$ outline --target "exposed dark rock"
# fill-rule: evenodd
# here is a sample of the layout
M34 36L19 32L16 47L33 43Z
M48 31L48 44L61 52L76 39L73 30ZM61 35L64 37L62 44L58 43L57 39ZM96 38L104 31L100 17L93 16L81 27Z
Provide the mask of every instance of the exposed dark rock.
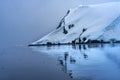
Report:
M74 40L73 39L72 44L75 44L77 42Z
M69 24L71 25L68 25L69 30L70 29L74 27L74 24Z
M81 39L79 37L79 43L81 43Z
M47 42L47 45L52 45L52 43L51 42Z
M82 32L85 32L87 29L88 28L83 28Z
M68 10L66 16L70 13L70 10Z
M58 45L61 45L61 43L58 43Z
M101 43L101 41L97 40L91 40L91 43Z
M101 40L101 43L104 43L104 40Z
M62 26L62 22L61 20L57 28L56 29L60 28Z
M88 38L84 37L83 40L84 41Z
M111 42L113 43L117 41L113 38L114 39L110 39L110 43Z
M66 34L69 32L65 29L65 25L63 28L63 33Z

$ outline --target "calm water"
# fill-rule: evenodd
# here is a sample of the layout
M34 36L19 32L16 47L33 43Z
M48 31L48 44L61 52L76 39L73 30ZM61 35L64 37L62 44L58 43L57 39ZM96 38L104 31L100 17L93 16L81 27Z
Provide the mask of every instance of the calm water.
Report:
M58 66L58 62L53 58L50 56L48 56L48 55L41 52L38 52L32 51L32 49L27 46L16 46L14 47L1 49L0 52L0 80L68 80L70 79L69 76L62 71L61 70L60 66Z
M45 46L35 47L21 46L17 46L9 48L1 49L0 52L0 80L120 80L120 45L118 44L110 45L112 44L109 44L105 45L77 45L53 46Z
M31 47L33 51L42 52L46 54L52 58L54 58L59 64L61 66L61 70L65 73L69 75L73 80L120 80L120 45L118 44L109 44L105 45L81 45L71 46L73 45L65 46L51 46L35 47Z

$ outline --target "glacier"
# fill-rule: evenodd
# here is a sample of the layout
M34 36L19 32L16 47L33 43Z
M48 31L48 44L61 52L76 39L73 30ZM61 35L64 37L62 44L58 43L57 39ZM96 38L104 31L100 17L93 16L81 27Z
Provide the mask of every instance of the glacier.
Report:
M120 2L110 2L108 3L97 4L89 5L80 5L77 7L73 9L69 9L66 14L61 20L59 24L56 29L52 31L52 32L38 40L30 44L33 45L51 44L57 44L74 43L87 42L92 40L107 41L105 42L113 40L116 41L120 41Z

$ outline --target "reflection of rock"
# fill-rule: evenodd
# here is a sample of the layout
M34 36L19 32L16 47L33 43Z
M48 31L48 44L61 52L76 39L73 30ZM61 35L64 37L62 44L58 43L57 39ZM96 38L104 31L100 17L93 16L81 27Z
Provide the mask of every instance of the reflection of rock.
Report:
M120 46L116 48L116 45L111 47L110 45L106 45L102 44L100 45L96 44L92 45L88 44L90 45L83 44L85 45L77 45L61 46L53 46L45 47L47 46L41 47L33 47L33 49L41 52L45 52L49 55L53 57L58 59L59 62L62 67L62 70L66 73L72 78L75 80L93 80L93 79L97 80L101 80L101 78L103 78L102 80L117 80L113 78L117 77L120 80L120 77L116 75L113 75L113 73L118 74L120 74L118 67L116 69L116 64L119 65L120 55L115 53L118 51L119 54ZM106 46L110 46L108 47L106 49ZM104 73L107 73L105 76ZM111 78L111 76L114 76L114 77ZM110 53L112 52L113 54ZM115 55L117 56L112 56ZM110 76L110 77L106 77L109 76Z
M69 75L72 79L73 78L72 74L72 70L69 71Z
M64 59L66 62L68 55L68 53L66 51L64 55Z
M85 59L88 58L88 55L84 53L84 57Z
M83 45L83 49L86 49L86 45Z
M71 64L75 64L76 60L74 58L70 56L70 62Z
M64 65L63 60L59 60L60 64L63 66Z

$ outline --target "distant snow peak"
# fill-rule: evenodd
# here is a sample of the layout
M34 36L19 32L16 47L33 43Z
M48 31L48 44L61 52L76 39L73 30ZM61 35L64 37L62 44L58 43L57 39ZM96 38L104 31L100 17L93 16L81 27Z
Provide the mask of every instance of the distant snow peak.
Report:
M47 35L40 39L32 43L32 45L43 45L50 44L48 45L55 44L66 44L87 43L98 42L100 43L113 41L115 42L119 42L120 40L120 6L120 2L112 2L108 3L99 4L91 5L80 5L76 8L68 10L64 17L61 19L59 24L56 29Z

